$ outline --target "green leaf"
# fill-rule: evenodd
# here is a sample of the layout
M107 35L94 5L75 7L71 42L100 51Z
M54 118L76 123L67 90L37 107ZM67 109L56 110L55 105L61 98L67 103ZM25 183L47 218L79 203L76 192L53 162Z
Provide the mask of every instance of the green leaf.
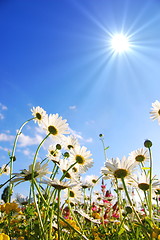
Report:
M121 235L124 231L125 233L125 228L123 227L121 227L118 233L118 235Z
M105 150L109 149L109 148L109 146L104 149Z

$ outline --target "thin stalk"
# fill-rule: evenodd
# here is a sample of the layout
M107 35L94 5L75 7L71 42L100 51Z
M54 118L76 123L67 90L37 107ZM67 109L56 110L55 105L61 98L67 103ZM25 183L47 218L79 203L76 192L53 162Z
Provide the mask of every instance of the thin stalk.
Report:
M40 228L42 232L40 232L40 235L43 237L41 238L45 240L46 238L45 237L45 233L43 224L41 216L37 202L36 195L35 194L34 185L32 185L32 189L34 200L36 207L38 215L40 226Z
M32 118L26 121L22 124L17 132L13 145L12 152L10 158L11 159L10 164L10 178L12 177L13 169L13 163L15 159L15 152L17 144L18 139L20 135L22 132L23 127L30 121L36 118ZM8 200L9 203L11 201L12 189L13 189L13 185L10 181L9 187Z
M149 191L149 216L151 220L152 218L152 167L153 169L152 164L152 158L151 149L149 148L150 162L150 176Z
M125 182L123 177L121 178L125 192L130 205L132 208L138 221L138 222L142 224L141 220L134 207L130 198L129 193L128 195L128 190L127 190Z
M58 232L58 240L61 240L60 232L61 234L60 229L60 225L59 221L60 215L60 196L61 190L58 190L58 200L57 213L57 218Z
M101 142L102 142L104 152L105 162L107 159L106 150L105 149L104 138L102 137L100 137Z

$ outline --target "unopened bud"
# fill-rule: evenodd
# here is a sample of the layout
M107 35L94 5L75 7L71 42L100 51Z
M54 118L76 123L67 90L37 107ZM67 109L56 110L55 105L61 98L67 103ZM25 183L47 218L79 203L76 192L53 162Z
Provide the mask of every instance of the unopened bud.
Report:
M126 206L125 209L125 211L129 214L133 213L132 212L132 208L130 206Z
M152 142L149 140L145 140L144 145L146 148L151 148L152 146Z
M61 146L62 145L58 144L56 145L56 149L61 150Z

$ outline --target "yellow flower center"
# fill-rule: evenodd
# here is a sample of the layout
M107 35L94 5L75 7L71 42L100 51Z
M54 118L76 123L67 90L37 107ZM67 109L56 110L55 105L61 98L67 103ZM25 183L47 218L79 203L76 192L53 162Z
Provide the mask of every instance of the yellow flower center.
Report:
M36 118L39 120L43 119L42 118L41 114L37 112L36 114Z
M77 163L80 164L82 164L82 166L85 161L85 159L80 155L76 155L76 159L75 157Z
M125 169L117 169L114 173L114 177L117 178L123 178L127 176L128 175L128 171Z
M55 127L50 125L48 128L49 133L53 135L57 135L58 132L56 128Z
M138 184L138 186L141 190L145 191L149 189L149 184L145 183L142 183Z
M142 162L146 159L145 158L143 155L139 155L135 157L135 160L138 162Z

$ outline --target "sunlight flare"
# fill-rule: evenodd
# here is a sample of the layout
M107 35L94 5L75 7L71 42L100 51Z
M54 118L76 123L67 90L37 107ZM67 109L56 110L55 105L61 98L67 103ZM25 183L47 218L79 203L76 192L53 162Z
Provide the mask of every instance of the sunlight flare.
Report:
M129 40L128 37L123 34L115 34L117 35L113 35L111 41L111 46L113 50L114 51L118 53L121 53L129 50L130 46Z

